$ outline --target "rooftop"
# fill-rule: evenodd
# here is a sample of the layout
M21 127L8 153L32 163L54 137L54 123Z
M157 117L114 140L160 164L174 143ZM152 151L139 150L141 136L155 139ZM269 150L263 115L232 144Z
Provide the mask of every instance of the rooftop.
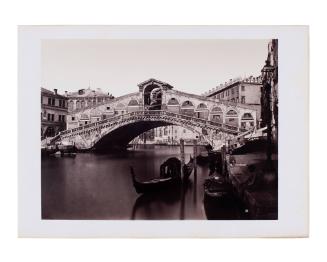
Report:
M204 96L209 96L219 91L229 87L237 83L251 83L260 84L262 83L261 76L256 77L250 76L248 77L243 77L245 78L239 77L232 79L231 79L227 82L221 84L202 94Z
M71 92L67 93L67 96L70 97L86 97L103 96L109 96L109 94L104 92L99 88L93 90L89 87L86 89L81 89L76 92Z

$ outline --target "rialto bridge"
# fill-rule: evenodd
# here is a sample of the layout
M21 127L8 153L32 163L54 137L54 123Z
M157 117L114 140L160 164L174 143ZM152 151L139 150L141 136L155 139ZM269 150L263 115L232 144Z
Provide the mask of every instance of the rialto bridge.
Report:
M125 146L136 137L144 132L157 127L169 125L178 125L188 129L196 133L215 148L227 139L231 139L254 128L257 124L257 113L256 108L243 104L226 102L215 99L173 90L172 86L166 83L154 79L150 79L139 84L138 92L125 95L100 104L79 109L72 112L67 118L67 130L61 132L59 136L62 141L67 141L74 142L78 149L87 149L106 150L118 146Z

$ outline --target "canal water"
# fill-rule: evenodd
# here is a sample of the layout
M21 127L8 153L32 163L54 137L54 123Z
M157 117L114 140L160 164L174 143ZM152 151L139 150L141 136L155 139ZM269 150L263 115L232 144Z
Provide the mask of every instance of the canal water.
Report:
M141 181L148 180L159 176L159 166L167 159L174 156L179 157L179 146L142 145L122 153L109 154L81 153L74 158L70 157L51 157L42 159L42 219L49 219L164 219L171 219L175 220L184 219L207 219L203 203L204 192L203 183L209 172L208 168L197 166L197 175L192 174L188 183L183 186L180 190L164 192L152 195L140 195L135 192L130 172L130 165L134 168L137 179ZM185 146L185 158L187 163L193 151L193 146Z

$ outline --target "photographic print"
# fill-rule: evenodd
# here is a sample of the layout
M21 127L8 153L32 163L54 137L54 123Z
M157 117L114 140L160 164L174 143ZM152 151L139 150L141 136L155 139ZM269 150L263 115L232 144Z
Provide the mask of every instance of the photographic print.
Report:
M141 38L115 37L104 38L94 37L62 38L40 37L38 44L39 50L38 85L39 101L39 151L40 161L39 218L42 223L51 223L55 221L126 221L132 226L135 221L152 222L212 221L227 223L269 221L280 221L280 199L279 136L279 93L279 49L280 39L276 37L225 37L203 38L185 37Z

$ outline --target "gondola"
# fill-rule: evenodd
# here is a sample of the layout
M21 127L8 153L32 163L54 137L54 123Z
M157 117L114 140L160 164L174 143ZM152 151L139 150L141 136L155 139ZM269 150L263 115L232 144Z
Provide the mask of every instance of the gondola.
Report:
M223 204L229 200L232 196L232 188L231 184L227 182L225 178L220 175L217 175L217 173L215 173L205 180L204 185L204 193L205 200L215 201L215 202Z
M188 163L183 166L183 179L186 180L189 178L194 168L195 163L193 158L191 156L190 159Z
M142 182L137 180L134 171L133 167L130 167L130 171L132 176L133 182L134 187L137 193L146 193L155 192L163 190L169 189L180 186L181 182L181 162L176 158L170 158L161 165L160 170L160 178L156 178L146 181Z
M232 187L230 183L223 177L215 172L209 177L205 180L204 187L204 208L207 219L212 220L222 220L245 219L241 215L241 208L239 203L232 193Z

